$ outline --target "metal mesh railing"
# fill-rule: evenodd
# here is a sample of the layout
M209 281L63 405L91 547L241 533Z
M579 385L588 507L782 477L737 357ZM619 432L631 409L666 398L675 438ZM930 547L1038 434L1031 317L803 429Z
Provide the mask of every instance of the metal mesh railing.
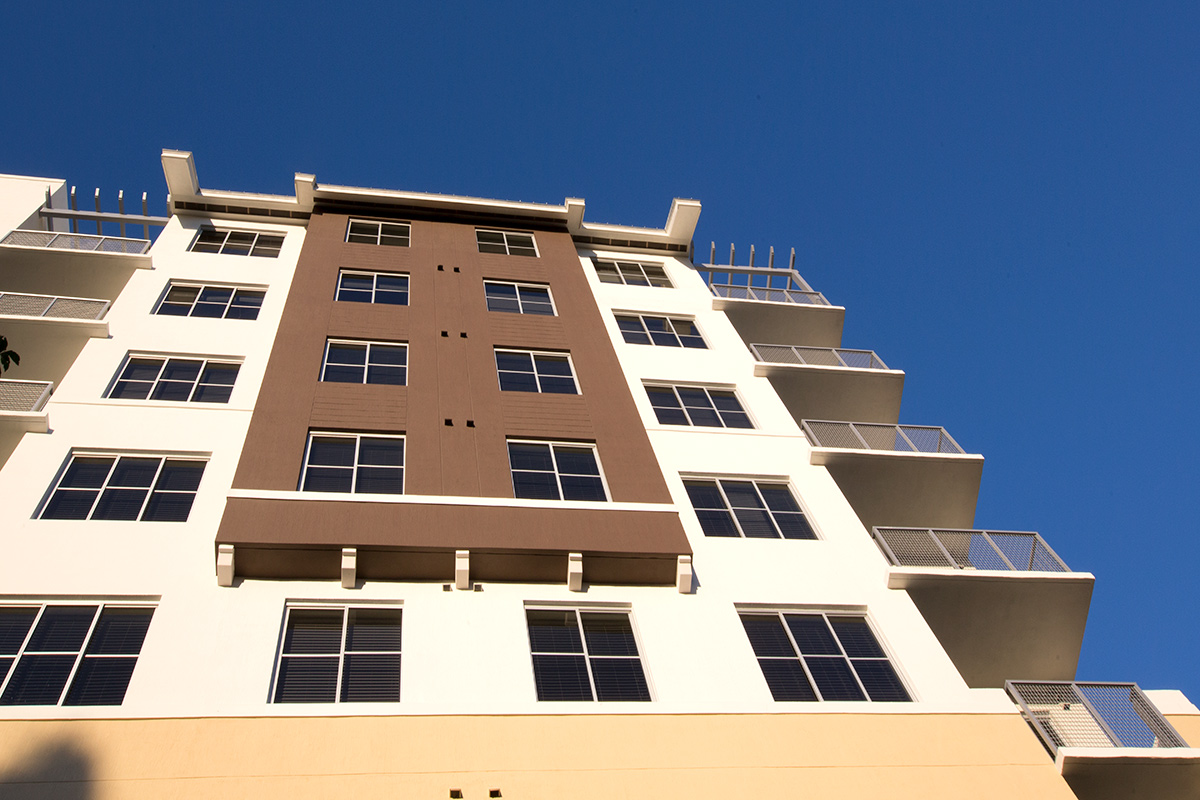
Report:
M871 532L881 550L894 566L951 567L957 569L1058 572L1068 572L1069 568L1036 532L896 528L875 528Z
M823 447L909 452L961 454L965 452L942 427L857 423L834 421L803 420L802 427L813 446Z
M751 344L750 348L759 361L773 363L840 367L881 370L889 369L873 351L836 348L829 348L764 344Z
M1134 683L1103 683L1007 681L1006 689L1052 754L1062 747L1187 747L1187 744Z
M104 316L110 304L108 300L11 293L0 293L0 314L39 317L99 320Z
M712 283L710 287L714 295L725 298L787 303L806 305L816 305L827 306L831 305L825 297L819 292L794 289L781 289L729 284L720 284Z
M145 239L136 239L94 235L62 233L18 229L11 232L1 241L0 245L10 245L43 248L130 254L143 254L149 249L151 242Z
M0 412L33 412L40 411L51 393L52 383L44 381L30 381L10 379L0 379Z

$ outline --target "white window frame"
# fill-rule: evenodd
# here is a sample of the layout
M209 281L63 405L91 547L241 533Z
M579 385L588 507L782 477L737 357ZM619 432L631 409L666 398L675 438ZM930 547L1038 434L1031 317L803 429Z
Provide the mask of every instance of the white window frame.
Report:
M726 505L725 511L731 514L740 539L760 538L765 541L773 541L763 537L747 537L721 484L725 480L753 483L757 493L776 528L781 534L775 541L819 541L825 538L815 523L813 517L789 478L785 476L770 476L703 473L680 473L681 480L684 484L684 493L687 494L686 482L691 481L711 481L716 483L719 493ZM778 523L774 518L774 512L767 506L759 488L759 484L785 487L798 507L815 539L790 539L782 536L782 531ZM694 511L698 510L691 505L690 495L687 500ZM723 538L709 536L705 534L706 538ZM723 537L731 539L736 537Z
M687 425L660 422L648 392L646 395L655 424L675 429L686 427L711 430L749 431L758 429L758 424L746 405L736 387L731 385L710 385L695 383L674 383L658 381L647 381L642 383L645 389L672 389L680 407L688 421ZM712 408L722 422L722 426L697 425L692 419L678 393L680 388L703 390L712 404L711 391L731 392L738 403L742 412L750 422L750 428L732 427L726 424L714 402Z
M662 345L655 341L645 322L647 318L661 319L669 323L672 334L676 337L678 344L674 346L684 350L691 349L709 349L708 343L694 317L683 315L673 315L614 310L613 314L618 323L618 331L625 343L663 347L671 347L671 345ZM636 317L642 326L642 331L650 341L645 343L629 342L625 337L625 333L620 327L620 317ZM702 341L702 347L690 347L683 344L681 336L675 328L675 322L686 322L695 326L697 330L696 336Z
M348 218L344 242L358 244L373 244L368 242L350 242L351 229L355 224L372 225L376 227L374 245L380 246L411 247L412 231L411 223L406 221L386 220L377 220L361 218ZM384 234L382 230L383 225L402 226L406 229L405 244L383 243L384 238L396 239L401 238L398 234ZM368 235L356 231L354 235Z
M504 240L504 246L506 251L505 255L516 255L536 258L540 257L540 250L537 245L535 233L531 231L527 231L513 230L514 231L486 228L476 228L476 240L477 248L484 243L479 241L479 233L485 233L498 234L502 236ZM512 249L513 245L509 241L509 235L524 236L529 237L534 252L533 257L523 253L513 254ZM479 250L480 254L485 251Z
M550 316L557 317L558 313L551 288L548 284L543 284L497 279L484 279L485 295L485 307L487 302L487 288L488 284L511 286L517 290L518 314L532 316ZM553 313L549 315L539 314L525 311L520 292L521 288L541 290L545 290ZM497 311L493 313L513 313L511 312Z
M252 257L277 258L281 252L286 239L286 232L278 231L249 230L245 229L217 227L210 225L201 225L188 247L188 252L199 252L206 255L232 255ZM255 237L249 245L249 253L229 253L225 252L231 234L249 235ZM224 234L221 244L217 252L199 251L195 249L203 235L208 231ZM273 251L268 254L254 252L259 246L261 237L271 237L280 239L278 249L271 245L264 245L264 250Z
M582 395L570 352L541 350L529 350L518 348L494 347L494 353L513 353L530 355L533 362L535 382L538 388L536 392L521 392L525 394L556 394L567 395L571 394ZM556 392L547 392L542 389L541 382L542 375L537 371L537 356L543 356L566 359L574 389L574 393ZM513 372L509 370L501 370L497 363L497 377L499 383L499 376L501 372ZM501 391L520 391L518 390L505 390L501 384ZM562 378L566 376L546 376Z
M384 497L403 495L408 469L408 459L406 434L333 431L315 431L309 431L304 450L304 456L300 472L298 491L320 492L322 490L305 490L304 485L307 472L310 466L309 461L314 437L355 439L355 453L354 462L349 468L351 475L351 488L349 492L333 492L340 495L362 495ZM360 466L370 467L379 465L363 465L358 462L361 451L361 442L362 438L385 439L396 439L404 442L403 449L404 464L400 467L383 467L401 470L401 491L397 493L373 493L357 491L357 473ZM330 468L323 465L315 465L319 468ZM343 467L334 468L348 469Z
M676 288L671 279L665 263L652 261L639 261L593 257L593 265L598 279L601 283L612 285L636 286L642 288ZM635 283L631 284L627 280L625 275L621 268L623 266L636 266L647 284ZM599 265L602 263L614 267L616 274L620 279L619 283L612 281L605 281L600 276ZM655 267L662 271L665 285L654 283L646 272L646 266Z
M324 382L355 384L348 381L327 381L325 376L329 365L329 353L331 345L340 345L363 346L367 348L366 360L363 366L363 375L359 385L378 385L407 386L408 368L408 343L368 340L342 339L331 338L326 340L326 345L323 355L319 381ZM371 354L374 347L380 347L403 348L405 352L405 362L404 366L405 376L404 382L399 384L392 384L377 382L371 382L367 380L371 364ZM395 366L393 365L376 365L380 366Z
M741 616L774 616L782 627L793 650L793 658L779 657L763 657L753 654L756 663L762 658L777 660L798 660L817 700L808 702L885 703L889 705L894 703L915 702L917 698L891 650L866 608L840 608L831 606L787 607L764 605L736 604L735 608L741 625ZM824 699L793 633L784 618L786 615L822 617L839 648L839 657L844 660L863 696L862 700L838 699ZM876 644L885 655L881 658L873 658L869 660L886 662L894 673L902 688L908 696L908 700L873 700L866 688L843 644L829 621L830 616L861 619L866 625ZM759 664L759 672L770 693L770 686ZM743 626L743 634L752 653L753 647ZM800 701L780 700L774 702L806 702Z
M409 307L411 299L411 280L410 273L355 269L351 268L339 268L337 282L335 286L335 302L363 302L355 300L341 298L342 286L342 275L368 276L372 277L372 297L368 304L401 307ZM407 283L406 300L404 304L388 303L381 303L376 298L380 290L377 285L377 278L382 275L393 277L403 277ZM362 290L347 290L351 291L364 291Z
M232 392L236 385L236 374L234 384L229 384L231 388L231 399L221 402L198 401L192 398L199 387L205 370L210 364L222 366L237 366L239 375L244 361L240 358L222 356L210 356L194 354L168 354L131 351L127 353L102 396L106 399L119 402L140 403L161 403L169 405L185 404L201 406L227 406L232 398ZM162 379L162 374L170 360L201 361L201 367L189 393L188 400L173 400L153 399L151 396ZM119 398L111 396L118 384L122 382L122 375L133 359L160 360L158 375L152 382L139 380L134 383L151 383L150 388L145 398ZM183 383L183 381L167 381L171 383ZM208 385L225 385L223 384L204 384Z
M250 322L256 320L261 312L268 286L252 285L209 283L197 281L182 281L170 280L159 300L154 307L152 314L158 316L204 319L239 319ZM204 290L226 290L231 290L230 299L225 305L225 311L218 317L196 316L194 312ZM253 292L262 294L262 302L257 308L254 318L230 317L228 312L235 307L234 300L239 292ZM192 300L186 314L177 314L163 313L162 308L168 304L168 298L173 288L197 288L196 298ZM171 306L182 306L182 304L171 302ZM248 306L236 306L244 309ZM215 305L210 302L204 305Z
M595 442L576 442L556 440L545 440L509 437L505 441L506 446L505 451L508 456L508 444L526 444L549 445L554 466L554 473L559 496L559 500L545 499L549 502L566 502L570 503L585 502L612 502L612 496L608 486L602 462L598 454L598 449ZM559 470L557 458L554 452L556 446L576 448L588 448L592 451L605 497L604 501L592 500L568 500L563 497L562 474ZM510 481L516 499L536 499L534 498L516 498L516 485L512 475L513 471L510 458ZM532 470L519 470L524 471L532 472Z
M610 702L633 703L656 702L656 694L647 665L645 651L636 618L630 605L606 603L598 604L581 604L527 601L524 605L526 635L529 646L531 673L533 680L533 697L536 702ZM598 699L592 667L592 658L603 659L612 658L629 659L629 656L594 656L589 653L581 615L585 613L610 614L622 614L628 620L637 649L637 657L649 696L648 700L622 700L602 701ZM583 655L592 696L590 700L542 701L537 698L536 670L533 659L534 655ZM527 615L528 611L574 612L577 629L583 649L583 653L561 653L535 652L530 634Z
M79 598L65 597L46 602L33 599L27 602L16 601L0 603L0 608L37 609L33 620L16 652L1 657L14 659L5 674L0 676L0 698L5 693L24 655L73 655L75 660L60 692L57 703L51 704L36 704L42 707L63 707L69 695L81 664L87 659L134 659L136 663L141 657L142 644L136 654L91 654L87 652L99 620L106 609L137 609L150 610L151 624L158 604L154 602L120 601L108 601L83 597ZM95 609L87 632L77 651L27 651L31 639L46 610L52 607L76 607L90 606ZM29 707L35 704L0 704L0 708ZM97 704L70 704L72 708L101 705ZM126 695L133 678L132 672L126 686ZM103 705L110 708L117 706Z
M155 486L167 461L204 462L199 483L195 491L171 490L161 490L157 493L177 495L191 494L193 499L188 513L189 517L201 490L204 473L211 458L210 453L179 453L74 449L69 453L36 511L36 519L60 522L77 522L90 521L131 523L136 522L183 524L188 520L142 520L150 500L156 492ZM146 489L146 495L139 509L136 519L126 520L93 519L93 513L107 488ZM110 487L109 482L117 464L122 457L160 459L155 474L148 487ZM75 487L61 487L61 483L76 458L110 458L114 459L101 486L93 488ZM55 495L60 489L70 492L96 491L96 496L92 501L86 516L80 519L45 517L46 512Z
M281 624L269 694L269 704L293 705L277 699L282 659L287 658L329 658L336 655L332 653L310 654L287 654L283 652L286 640L288 622L292 611L342 611L342 620L338 654L338 668L335 686L335 699L330 703L399 703L402 699L404 683L403 676L405 660L403 656L404 651L405 619L403 603L399 601L370 601L350 603L341 603L334 601L287 601ZM348 652L352 654L396 654L400 656L400 697L393 701L350 701L342 699L342 681L345 665L345 657ZM400 612L401 648L395 651L346 650L346 640L350 610L383 610ZM329 704L312 702L304 705L325 705Z

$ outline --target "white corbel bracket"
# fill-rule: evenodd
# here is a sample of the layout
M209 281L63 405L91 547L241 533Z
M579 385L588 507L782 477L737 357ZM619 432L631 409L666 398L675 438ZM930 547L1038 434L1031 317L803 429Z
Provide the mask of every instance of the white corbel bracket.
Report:
M234 545L230 544L218 544L216 568L217 572L217 582L220 587L231 587L233 583L235 571L235 550Z
M357 576L357 552L356 548L343 548L341 552L341 584L343 588L352 589L356 588Z
M569 591L582 591L583 587L583 557L581 553L569 553L568 558L568 566L567 583Z
M469 562L469 550L455 550L455 585L457 589L465 591L471 589Z
M694 575L692 565L692 555L679 555L677 565L677 586L679 593L688 594L692 592Z

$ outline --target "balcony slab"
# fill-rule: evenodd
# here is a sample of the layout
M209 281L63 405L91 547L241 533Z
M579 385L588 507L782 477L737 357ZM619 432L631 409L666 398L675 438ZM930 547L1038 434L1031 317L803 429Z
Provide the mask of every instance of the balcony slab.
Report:
M0 332L7 338L9 348L20 355L21 363L10 368L4 375L15 379L60 382L90 338L107 338L109 330L107 321L13 315L0 315Z
M747 344L758 342L787 342L798 345L821 347L840 347L845 311L844 307L837 306L788 303L714 297L712 308L724 311Z
M835 419L856 422L874 422L894 424L898 422L904 379L904 371L758 362L753 373L760 377L767 377L795 419Z
M1200 797L1200 748L1126 748L1060 747L1056 753L1055 765L1079 800L1130 800L1145 798L1160 800L1184 800Z
M9 292L88 297L114 300L137 269L151 269L151 255L147 253L137 254L0 244L0 288Z

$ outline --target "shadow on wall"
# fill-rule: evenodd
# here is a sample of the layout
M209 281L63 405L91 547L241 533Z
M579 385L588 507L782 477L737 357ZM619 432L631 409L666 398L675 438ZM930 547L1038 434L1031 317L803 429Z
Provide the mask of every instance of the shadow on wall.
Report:
M91 783L94 777L90 759L81 748L71 742L60 742L34 750L19 763L15 763L0 773L0 796L8 800L89 800L94 796Z

